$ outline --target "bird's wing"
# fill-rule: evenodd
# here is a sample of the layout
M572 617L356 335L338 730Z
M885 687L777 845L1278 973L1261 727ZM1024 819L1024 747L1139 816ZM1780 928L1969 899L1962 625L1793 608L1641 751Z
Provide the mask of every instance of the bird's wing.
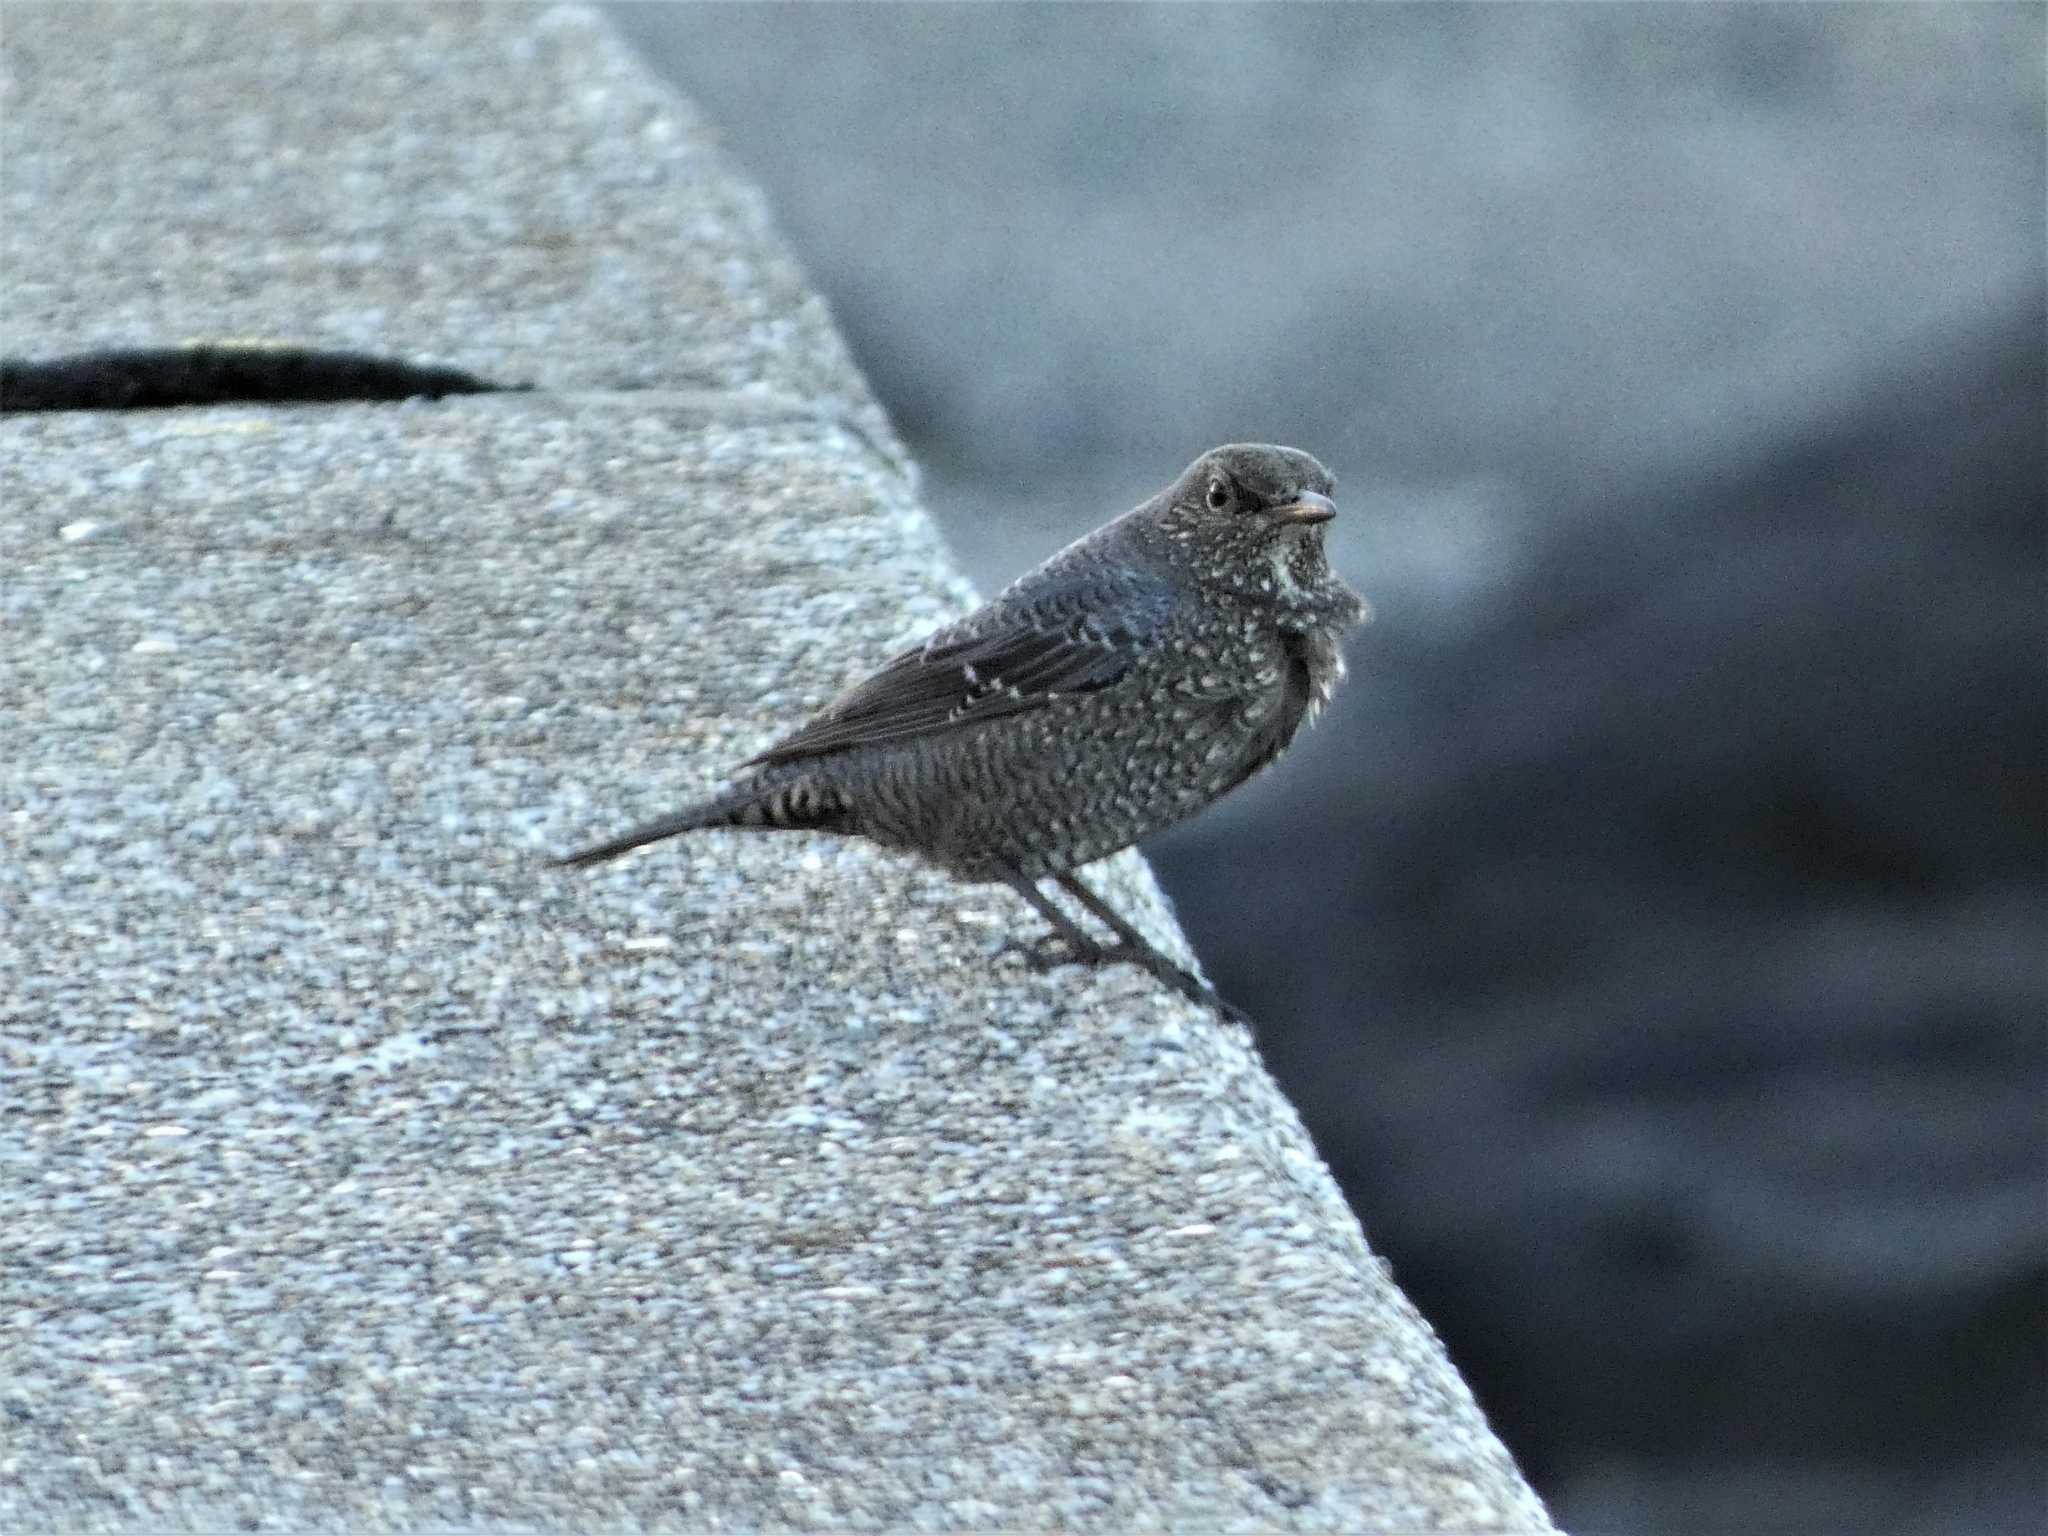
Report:
M905 740L1040 708L1063 696L1094 691L1114 683L1156 639L1171 609L1172 593L1159 579L1127 570L1097 574L1048 572L1000 597L987 608L890 661L789 736L749 761L748 766L780 763L865 745Z

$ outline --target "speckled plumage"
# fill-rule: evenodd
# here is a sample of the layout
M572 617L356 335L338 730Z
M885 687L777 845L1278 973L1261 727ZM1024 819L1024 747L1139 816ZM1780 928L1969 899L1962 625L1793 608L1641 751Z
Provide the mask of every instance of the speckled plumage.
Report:
M1134 959L1185 987L1201 985L1169 963L1073 880L1071 873L1201 809L1272 762L1327 700L1344 673L1340 637L1365 616L1365 604L1327 565L1323 537L1332 478L1312 456L1280 446L1228 445L1202 455L1160 494L1061 551L984 606L891 661L748 764L727 791L566 861L589 864L682 831L718 826L832 831L916 852L970 881L1003 881L1024 894L1086 960ZM1045 901L1034 882L1054 877L1118 932L1120 946L1097 945Z

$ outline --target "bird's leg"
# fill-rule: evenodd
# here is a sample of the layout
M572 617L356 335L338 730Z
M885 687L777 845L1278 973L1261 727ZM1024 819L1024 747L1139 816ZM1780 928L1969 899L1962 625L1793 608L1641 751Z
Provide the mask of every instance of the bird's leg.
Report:
M1229 1020L1252 1027L1250 1018L1204 981L1166 956L1071 871L1054 875L1055 882L1081 902L1084 907L1114 932L1119 942L1114 946L1091 945L1094 952L1088 963L1102 964L1123 961L1137 964L1196 1003L1217 1008Z
M1017 945L1034 967L1044 970L1061 963L1101 964L1105 948L1088 934L1042 892L1036 883L1019 874L1004 873L1003 880L1038 912L1054 931L1034 946Z

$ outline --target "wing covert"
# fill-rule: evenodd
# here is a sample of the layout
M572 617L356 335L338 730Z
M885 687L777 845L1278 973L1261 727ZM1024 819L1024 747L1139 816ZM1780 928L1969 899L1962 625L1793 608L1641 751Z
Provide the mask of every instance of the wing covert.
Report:
M1157 578L1125 571L1087 578L1040 573L1038 581L1021 583L980 612L896 657L849 690L808 723L752 759L745 766L773 764L868 745L901 740L1038 709L1063 696L1094 691L1114 683L1156 639L1170 609L1171 593Z

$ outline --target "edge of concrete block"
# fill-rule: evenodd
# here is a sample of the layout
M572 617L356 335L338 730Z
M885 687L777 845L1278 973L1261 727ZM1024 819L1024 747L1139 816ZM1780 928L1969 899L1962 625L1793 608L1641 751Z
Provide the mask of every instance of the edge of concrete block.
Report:
M539 384L517 398L1 417L0 618L20 641L0 665L0 730L36 745L0 770L0 906L11 912L0 1003L0 1228L18 1261L0 1271L1 1516L14 1528L371 1527L1549 1529L1545 1516L1424 1323L1393 1285L1247 1039L1136 975L1035 971L1000 956L1021 905L863 846L735 837L581 878L542 869L545 851L698 788L844 679L967 603L888 426L753 192L727 170L700 120L585 9L110 8L106 32L69 33L81 8L10 5L0 37L9 217L0 252L21 273L2 350L24 354L250 333L419 355ZM1109 887L1166 943L1182 942L1142 860L1120 856ZM91 102L136 102L150 131Z

